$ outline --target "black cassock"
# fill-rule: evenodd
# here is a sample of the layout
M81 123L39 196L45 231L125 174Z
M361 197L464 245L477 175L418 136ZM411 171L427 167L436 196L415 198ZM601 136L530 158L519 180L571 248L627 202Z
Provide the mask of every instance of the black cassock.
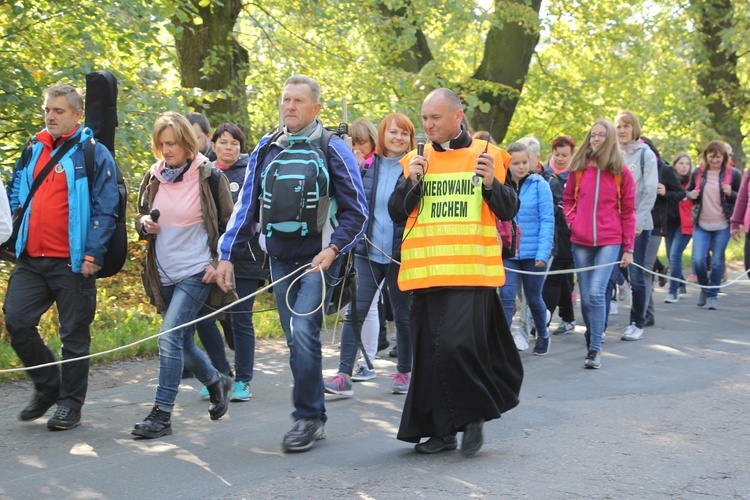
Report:
M397 438L409 442L419 442L422 437L440 437L464 431L466 424L482 419L486 421L496 419L517 405L523 377L523 366L507 322L496 290L491 288L437 288L414 292L411 316L411 332L414 345L414 361L410 387L407 395Z

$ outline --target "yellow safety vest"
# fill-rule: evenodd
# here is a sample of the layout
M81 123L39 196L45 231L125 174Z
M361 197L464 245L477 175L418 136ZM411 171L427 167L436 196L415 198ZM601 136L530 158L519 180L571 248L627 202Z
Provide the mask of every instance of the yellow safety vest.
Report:
M485 150L485 141L474 140L469 148L437 152L429 145L424 149L428 167L422 182L423 194L422 202L407 221L402 246L402 256L398 282L401 290L415 290L436 287L498 287L504 285L505 277L494 215L482 198L482 184L473 187L471 180L478 156ZM510 157L505 151L490 145L487 152L495 157L495 176L500 182L504 181ZM416 153L411 151L401 162L408 177L408 164Z

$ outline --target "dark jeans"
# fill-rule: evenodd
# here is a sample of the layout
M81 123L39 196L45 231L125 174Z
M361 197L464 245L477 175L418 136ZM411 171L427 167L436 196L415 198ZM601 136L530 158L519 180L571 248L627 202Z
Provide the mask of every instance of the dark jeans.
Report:
M253 377L255 342L255 336L253 320L253 306L255 298L254 297L234 306L225 312L230 321L234 343L235 381L250 382ZM223 338L214 317L210 317L197 324L197 333L214 367L219 371L226 374L231 370L230 364L227 357ZM239 298L247 297L257 291L259 283L259 278L236 278L237 293Z
M647 303L645 276L645 271L639 267L633 266L627 267L631 290L631 300L630 323L640 328L644 327ZM644 230L636 237L633 258L633 262L641 266L645 266L646 256L651 237L651 230ZM619 266L614 266L608 283L606 297L612 297L617 283L617 277L620 270ZM605 330L608 323L608 318L610 305L608 300L606 306ZM620 255L622 255L622 249Z
M410 320L410 314L412 298L410 294L402 292L398 287L397 280L400 266L396 264L380 264L372 262L368 258L357 255L355 259L355 266L357 270L358 282L356 307L360 329L366 317L379 286L385 280L388 285L397 333L397 349L398 361L397 368L398 372L406 374L411 372L412 364L412 346ZM352 374L358 346L356 342L351 306L346 316L341 335L341 345L339 367L339 373Z
M249 383L253 378L255 346L256 341L253 320L253 309L255 297L229 308L234 341L235 353L235 380ZM238 297L242 298L251 295L257 291L260 280L251 278L237 278L236 282Z
M55 362L55 357L39 334L38 325L41 317L55 302L57 306L59 322L59 335L62 342L62 358L66 360L88 355L90 347L90 325L94 319L96 308L96 287L94 278L86 278L81 274L72 272L67 259L55 258L32 258L23 254L18 260L9 281L3 308L6 328L10 335L12 346L26 367ZM88 381L89 359L28 371L37 390L57 396L57 403L80 411L85 401Z
M572 300L572 295L574 288L574 276L572 272L568 274L548 274L543 286L542 295L547 308L552 315L559 306L559 315L563 322L571 322L575 321L574 306ZM561 263L558 259L554 259L550 271L569 269L574 269L574 265L573 261L568 261Z

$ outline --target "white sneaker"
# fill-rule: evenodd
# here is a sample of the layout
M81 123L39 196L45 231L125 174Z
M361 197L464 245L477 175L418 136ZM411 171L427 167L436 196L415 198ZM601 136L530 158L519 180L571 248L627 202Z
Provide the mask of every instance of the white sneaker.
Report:
M522 334L518 333L514 335L514 341L518 350L520 351L524 351L528 349L529 347L528 339Z
M679 299L678 295L669 293L667 296L664 300L665 303L677 303Z
M641 339L643 335L643 329L636 327L634 323L624 329L623 336L622 334L621 340L626 341L636 341Z
M618 314L619 310L618 303L617 301L611 301L610 304L610 310L609 315L614 315Z

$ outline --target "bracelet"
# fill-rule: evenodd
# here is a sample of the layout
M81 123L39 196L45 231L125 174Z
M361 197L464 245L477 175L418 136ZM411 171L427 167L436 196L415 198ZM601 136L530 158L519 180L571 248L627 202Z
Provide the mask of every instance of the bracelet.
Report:
M331 243L325 248L329 248L333 250L336 256L338 256L340 252L339 248L335 245L336 244Z

